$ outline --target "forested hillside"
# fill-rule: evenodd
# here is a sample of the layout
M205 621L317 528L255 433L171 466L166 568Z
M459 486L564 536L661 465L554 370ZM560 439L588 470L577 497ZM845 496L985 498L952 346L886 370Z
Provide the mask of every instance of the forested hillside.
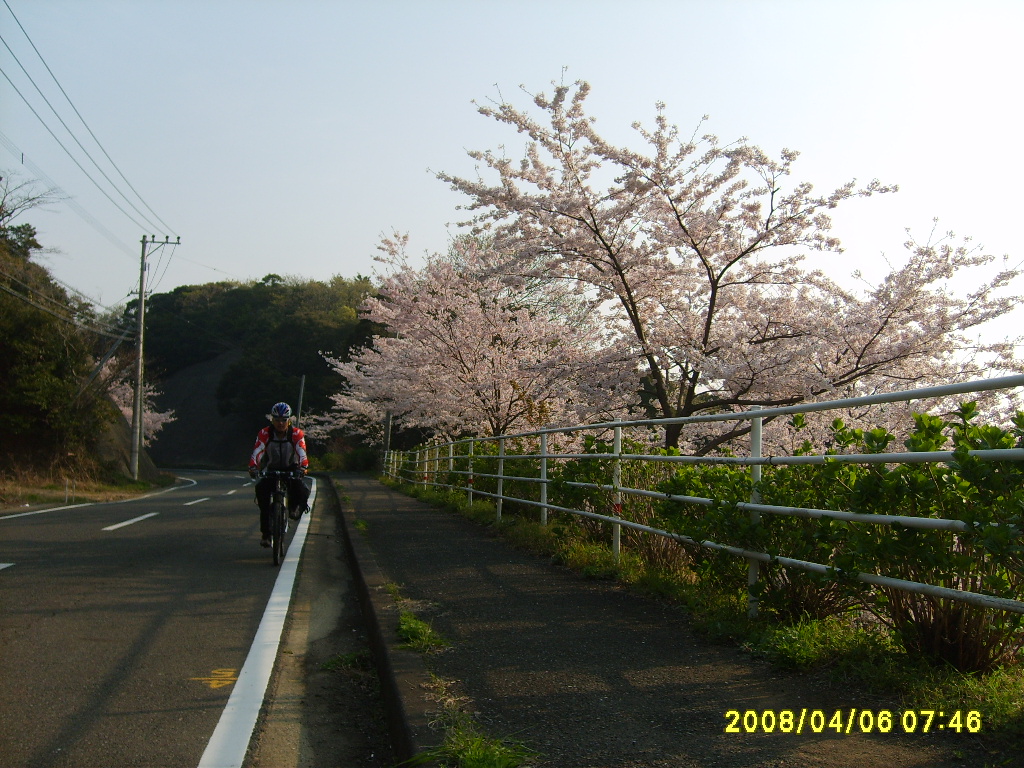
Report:
M72 295L45 268L31 259L42 250L35 228L30 223L15 223L19 216L49 199L46 193L38 193L31 183L18 181L0 173L0 431L5 435L0 452L0 470L92 473L102 468L92 449L120 416L108 398L104 380L97 376L96 363L119 330L99 320L90 304Z
M325 412L342 383L323 356L346 360L353 349L367 344L377 327L359 317L359 307L372 289L370 279L334 277L326 282L270 275L250 283L223 282L179 287L168 293L149 295L146 307L144 440L150 455L159 466L243 466L254 436L273 402L287 401L298 411L302 380L302 413ZM0 450L0 471L35 472L39 477L81 475L117 477L128 472L125 441L133 402L137 300L100 316L91 302L60 283L36 257L43 250L34 227L17 219L51 198L34 184L0 173L0 427L7 438ZM351 449L338 437L332 445L312 444L313 454Z
M358 317L358 308L371 289L370 279L335 277L326 282L268 275L256 283L221 282L180 287L169 293L152 295L147 302L146 343L147 379L158 381L158 408L174 410L174 417L149 450L158 465L241 466L257 429L266 423L265 415L273 403L284 400L297 410L301 383L304 375L302 413L325 411L330 405L329 396L338 391L341 381L321 353L347 357L350 350L368 343L375 326ZM338 446L310 445L315 454Z

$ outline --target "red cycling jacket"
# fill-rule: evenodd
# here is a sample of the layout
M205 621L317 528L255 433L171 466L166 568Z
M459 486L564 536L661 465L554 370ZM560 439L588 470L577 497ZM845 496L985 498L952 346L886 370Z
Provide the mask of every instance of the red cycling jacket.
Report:
M300 429L290 425L284 438L279 439L271 426L264 427L258 434L249 462L249 469L259 469L265 463L269 469L288 469L296 466L306 470L309 464L306 448L304 432Z

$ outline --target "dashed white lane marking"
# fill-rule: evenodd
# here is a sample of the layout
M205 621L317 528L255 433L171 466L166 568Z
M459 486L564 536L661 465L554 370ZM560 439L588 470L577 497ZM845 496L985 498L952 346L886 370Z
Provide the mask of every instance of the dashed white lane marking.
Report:
M0 521L61 511L69 509L74 509L105 504L122 504L146 499L182 488L187 486L176 486L168 488L145 495L111 502L88 502L63 506L53 507L26 512L4 515L0 515ZM195 486L198 482L190 478L180 477L180 479L185 481Z
M158 512L151 512L126 521L103 528L102 531L113 531L133 524L152 517L158 515Z
M2 570L6 568L11 567L16 564L12 563L0 563L0 570Z
M195 500L184 504L184 506L190 506L206 501L210 499L210 497L202 497L204 498L197 499Z
M226 495L232 495L236 493L237 491L237 489L233 489L233 490L228 491Z

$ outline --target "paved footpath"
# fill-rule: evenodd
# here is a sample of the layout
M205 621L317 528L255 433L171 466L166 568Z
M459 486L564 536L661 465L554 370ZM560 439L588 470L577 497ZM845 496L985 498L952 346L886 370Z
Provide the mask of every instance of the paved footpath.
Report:
M693 633L683 610L635 595L611 582L589 580L534 555L516 550L475 523L408 498L369 478L337 474L333 479L341 496L346 529L365 594L369 616L379 631L378 661L392 708L400 755L436 743L440 736L428 725L438 706L427 699L427 672L457 683L481 727L491 736L511 736L539 754L530 765L548 768L688 768L692 766L861 768L869 766L939 768L991 762L1008 766L968 734L860 734L813 733L806 724L802 733L767 733L727 732L729 710L781 713L820 710L831 718L836 711L898 709L895 703L869 699L809 677L782 673L732 647L708 644ZM388 585L397 585L416 613L453 644L449 651L424 656L399 648L395 632L399 614Z

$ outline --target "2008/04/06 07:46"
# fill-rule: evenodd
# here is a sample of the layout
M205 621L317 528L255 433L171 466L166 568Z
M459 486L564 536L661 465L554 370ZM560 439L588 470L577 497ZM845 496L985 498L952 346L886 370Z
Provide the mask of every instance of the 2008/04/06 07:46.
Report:
M836 710L830 713L823 710L764 710L759 712L755 710L730 710L725 713L725 733L755 733L759 731L766 733L821 733L827 729L839 734L866 733L878 732L927 733L935 730L974 733L980 732L982 728L981 712L972 710L965 712L958 710L947 712L940 710L905 710L895 715L889 710L876 711L865 709Z

